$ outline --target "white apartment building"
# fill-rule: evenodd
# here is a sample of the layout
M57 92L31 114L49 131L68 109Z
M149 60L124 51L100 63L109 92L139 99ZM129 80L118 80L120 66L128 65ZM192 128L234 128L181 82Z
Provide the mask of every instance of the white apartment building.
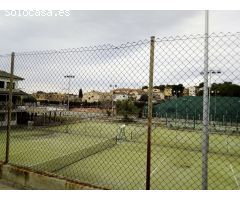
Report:
M7 105L9 97L10 76L10 74L4 71L1 71L0 69L0 126L6 126L7 124ZM21 101L22 96L27 94L18 89L18 82L24 80L23 78L13 75L13 95L12 99L13 105L11 120L11 125L16 125L17 123L17 112L16 107Z

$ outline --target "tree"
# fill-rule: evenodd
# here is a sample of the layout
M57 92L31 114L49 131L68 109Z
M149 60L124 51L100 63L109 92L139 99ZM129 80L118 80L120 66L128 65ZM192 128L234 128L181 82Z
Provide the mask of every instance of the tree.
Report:
M46 92L41 91L37 91L36 94L44 94Z
M128 122L132 121L131 117L130 119L129 116L131 114L136 114L138 113L138 109L135 105L133 101L129 100L125 100L121 101L118 101L116 102L117 114L123 115L123 121Z
M143 102L147 102L148 100L148 95L146 94L142 94L140 98L139 97L139 101Z
M135 102L135 105L138 109L138 117L141 118L142 116L143 111L144 107L148 101L148 95L146 94L142 94L138 101Z
M164 85L159 85L159 88L162 92L164 90L166 86Z
M223 83L216 84L218 83L212 83L211 86L211 91L216 91L212 93L213 92L209 93L212 95L223 96L236 97L240 97L240 86L231 82L225 82ZM200 90L197 94L197 96L202 96L203 94L203 90ZM200 83L198 87L198 88L202 88L203 84L204 83ZM218 93L215 93L216 92Z
M231 82L225 82L221 84L215 84L214 87L211 88L212 91L216 91L220 92L217 94L220 96L227 96L236 97L240 97L240 86L236 84L232 84Z
M35 98L31 95L26 95L28 96L24 96L22 100L24 104L25 103L36 103L37 102L36 98Z
M159 86L153 86L154 89L160 89Z
M204 82L201 82L197 88L203 88L204 86Z
M147 89L148 89L148 86L144 86L143 85L142 90Z
M175 95L180 96L183 92L184 88L183 84L179 84L177 85L169 85L172 89L172 95Z
M81 88L79 91L79 98L82 99L83 97L83 93Z

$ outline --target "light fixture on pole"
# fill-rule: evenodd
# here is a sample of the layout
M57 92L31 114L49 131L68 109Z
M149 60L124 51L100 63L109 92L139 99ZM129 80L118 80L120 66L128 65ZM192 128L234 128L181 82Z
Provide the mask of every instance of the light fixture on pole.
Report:
M64 78L68 78L69 82L68 80L68 112L69 110L69 99L71 84L71 79L75 78L75 76L71 75L65 75Z
M68 109L68 113L69 115L70 107L70 102L69 98L71 86L71 79L75 78L75 76L73 75L66 75L63 77L68 79L68 106L67 111ZM68 126L68 122L67 124L67 132L68 134L69 127Z
M220 93L220 91L216 90L211 91L212 95L214 92L215 96L215 101L214 105L215 103L214 108L215 106L214 111L214 125L215 127L216 115L217 108L216 103L216 95Z
M208 69L209 82L208 97L208 119L211 119L209 118L210 116L210 106L211 98L210 100L211 94L211 88L212 82L211 84L212 75L220 74L222 73L221 70L217 69L219 70L214 70L210 69L209 71ZM199 73L202 75L204 75L204 72Z
M110 88L113 88L112 93L112 106L111 104L112 110L112 117L114 114L114 89L118 87L117 86L115 83L115 85L112 85L111 83Z

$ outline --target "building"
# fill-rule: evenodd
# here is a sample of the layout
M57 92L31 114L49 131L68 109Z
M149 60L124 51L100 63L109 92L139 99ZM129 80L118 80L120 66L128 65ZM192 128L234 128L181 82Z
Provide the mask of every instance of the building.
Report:
M7 117L8 109L7 107L9 98L10 78L10 74L4 71L1 71L0 69L0 126L7 126ZM24 79L18 76L14 75L13 77L12 104L13 102L12 107L11 125L16 125L17 123L17 115L19 111L18 106L22 105L22 101L23 97L29 95L19 89L19 81L25 80Z
M93 90L92 91L84 93L83 96L82 101L85 102L91 103L96 102L100 102L111 101L112 97L112 95L110 93L97 91Z
M188 88L184 88L183 92L183 96L189 96L189 89Z
M140 89L136 89L124 88L120 88L112 90L111 89L111 93L113 96L113 101L119 101L126 100L130 99L135 101L139 100L141 96L143 93L144 92Z
M198 90L196 86L191 86L187 88L184 88L183 92L183 96L197 96L197 94Z
M100 96L100 97L99 101L102 102L108 102L112 100L112 94L108 92L102 92Z
M42 91L38 91L38 92L32 94L32 96L36 99L38 104L57 104L55 103L62 104L66 104L68 100L68 95L69 97L69 101L72 102L76 102L74 101L80 100L78 96L79 95L69 94L70 95L66 94L54 92L51 92L47 93Z
M165 99L164 92L165 91L163 91L158 88L153 88L153 102L158 102ZM148 89L143 89L144 94L147 94L148 96Z
M191 96L196 96L197 91L195 86L192 86L188 88L188 95Z
M38 104L44 104L53 102L58 103L62 103L63 101L64 103L65 97L66 99L65 94L58 93L54 92L47 93L42 91L38 91L37 93L33 93L32 96L37 100Z
M172 88L168 86L167 85L164 89L164 97L166 98L170 98L172 95Z

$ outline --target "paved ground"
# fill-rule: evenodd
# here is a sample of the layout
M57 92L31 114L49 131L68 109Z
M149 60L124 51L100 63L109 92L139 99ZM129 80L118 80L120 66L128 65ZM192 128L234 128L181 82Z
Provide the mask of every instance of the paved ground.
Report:
M0 180L0 190L20 190L25 188L19 187L21 186L16 186L16 185L8 181L1 179Z

